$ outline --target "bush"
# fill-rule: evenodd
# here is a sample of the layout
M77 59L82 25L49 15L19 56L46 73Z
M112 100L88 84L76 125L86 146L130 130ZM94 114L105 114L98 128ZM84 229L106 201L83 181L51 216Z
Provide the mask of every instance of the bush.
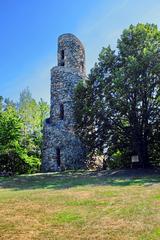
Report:
M9 172L13 174L17 174L32 173L39 171L40 167L40 160L37 158L32 156L30 157L26 154L13 151L4 154L0 154L0 172L4 172L8 173Z

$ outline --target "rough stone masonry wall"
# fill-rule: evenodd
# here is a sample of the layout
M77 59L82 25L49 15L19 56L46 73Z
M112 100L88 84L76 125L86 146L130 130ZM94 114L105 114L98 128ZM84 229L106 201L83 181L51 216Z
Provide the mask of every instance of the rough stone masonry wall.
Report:
M85 53L84 48L82 44L79 39L72 34L64 34L60 36L59 35L58 42L58 66L61 66L64 62L64 66L67 68L69 68L75 70L75 69L79 71L80 73L85 74ZM62 59L62 51L64 51L64 59Z
M57 123L61 120L59 118L60 108L60 104L64 104L64 121L63 121L66 127L67 128L73 127L71 126L74 125L74 114L73 110L74 102L73 103L74 91L75 87L79 81L85 77L83 74L74 69L75 70L66 67L58 66L53 68L52 67L51 74L51 122L53 123Z
M75 123L74 116L74 104L73 100L74 90L77 84L80 80L85 78L85 54L84 49L81 43L74 35L70 34L63 34L58 39L58 66L52 68L51 73L51 101L50 118L45 122L44 129L43 157L42 165L43 171L55 171L61 169L72 169L84 167L85 163L85 149L78 137L75 133L74 128ZM62 120L60 117L60 105L63 105L64 111L64 116ZM57 160L57 148L60 149L60 166L58 165Z

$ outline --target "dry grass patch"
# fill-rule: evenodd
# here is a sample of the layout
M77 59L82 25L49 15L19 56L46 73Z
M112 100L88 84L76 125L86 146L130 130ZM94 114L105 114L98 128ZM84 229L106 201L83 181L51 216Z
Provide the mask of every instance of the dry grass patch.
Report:
M14 178L0 179L0 240L32 240L42 240L46 239L59 240L81 239L112 240L160 240L160 230L159 226L160 220L160 178L157 176L148 176L131 178L127 177L115 178L108 176L103 173L99 175L87 172L69 173L60 174L46 174L27 176L22 176Z

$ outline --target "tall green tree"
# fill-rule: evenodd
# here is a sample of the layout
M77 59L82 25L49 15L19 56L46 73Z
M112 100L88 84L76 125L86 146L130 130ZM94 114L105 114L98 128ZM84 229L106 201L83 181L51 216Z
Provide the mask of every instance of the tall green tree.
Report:
M43 128L44 120L49 117L49 113L50 109L48 103L46 102L41 98L39 102L38 101L39 113L39 117L41 130Z
M29 89L27 88L21 92L18 107L19 114L22 119L24 123L23 130L23 141L24 147L28 149L28 153L32 155L39 157L41 156L41 151L42 133L43 123L44 119L48 117L49 113L49 107L47 103L41 99L38 103L36 101L32 96Z
M18 173L33 172L37 170L40 166L40 162L37 158L28 156L25 148L23 148L22 141L22 134L23 122L21 118L19 116L16 110L13 106L8 106L5 110L0 112L0 172L7 172Z
M160 161L159 155L160 137L159 139L160 129L160 53L160 32L155 24L139 24L135 26L131 25L129 28L124 30L117 44L117 50L113 51L110 47L103 48L99 56L98 62L92 70L89 76L89 80L86 81L85 100L79 97L79 104L84 102L83 110L80 119L85 115L88 120L92 118L91 122L87 121L83 128L79 133L85 142L86 135L92 135L92 142L88 143L92 150L96 148L105 153L108 160L120 159L124 166L128 164L132 155L138 155L140 162L143 166L147 166L154 161ZM81 122L76 121L80 130ZM88 131L88 129L93 129L93 131ZM83 131L85 134L83 138Z
M34 172L39 170L40 164L41 155L42 133L43 123L44 119L48 117L49 112L49 108L48 104L41 99L38 103L33 99L28 87L21 92L19 102L16 104L8 98L3 101L3 97L0 97L0 172L3 171L17 173L21 173Z

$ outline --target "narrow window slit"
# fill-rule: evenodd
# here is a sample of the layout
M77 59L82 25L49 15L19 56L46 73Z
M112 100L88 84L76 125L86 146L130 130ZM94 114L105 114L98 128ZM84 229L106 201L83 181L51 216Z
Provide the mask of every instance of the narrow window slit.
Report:
M64 118L64 106L61 102L60 107L60 120L63 120Z
M64 50L61 50L61 60L64 60Z
M64 50L61 50L61 54L60 52L61 56L61 66L64 66L65 65L64 60Z

